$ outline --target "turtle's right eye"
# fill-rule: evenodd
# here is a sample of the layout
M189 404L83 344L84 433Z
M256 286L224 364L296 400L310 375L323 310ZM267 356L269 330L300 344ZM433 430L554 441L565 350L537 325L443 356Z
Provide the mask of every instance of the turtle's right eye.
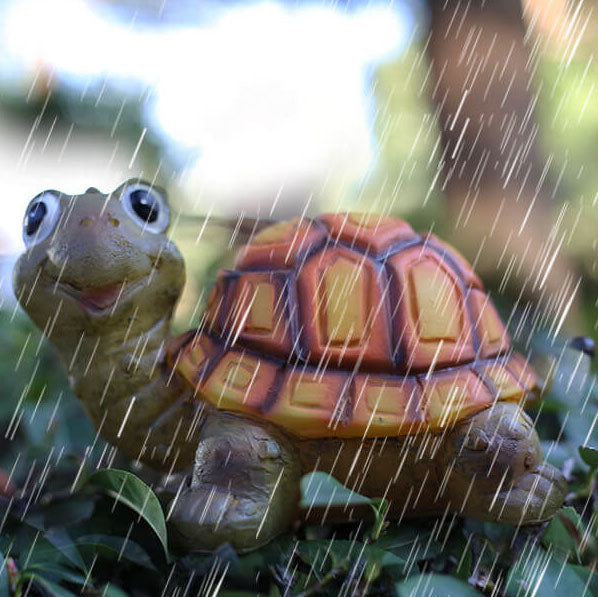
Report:
M59 201L57 195L52 192L46 191L35 197L29 204L26 211L23 223L23 239L27 247L33 246L48 237L53 230L58 219L59 213Z
M169 210L165 197L160 193L158 189L147 183L139 182L128 185L122 193L122 202L125 210L134 222L144 230L155 234L159 234L164 232L168 226L170 217Z

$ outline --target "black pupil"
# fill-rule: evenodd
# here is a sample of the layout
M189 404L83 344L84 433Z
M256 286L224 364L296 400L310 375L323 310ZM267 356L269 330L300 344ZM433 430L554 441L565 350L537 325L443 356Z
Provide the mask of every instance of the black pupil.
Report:
M130 192L130 199L131 205L136 214L143 220L148 223L154 223L158 218L158 202L149 191L141 189Z
M37 232L43 220L47 213L47 206L42 202L37 202L31 205L26 215L25 224L25 230L27 235L30 236Z
M594 341L591 337L574 337L570 342L571 347L582 352L588 356L593 359L596 353L596 349Z

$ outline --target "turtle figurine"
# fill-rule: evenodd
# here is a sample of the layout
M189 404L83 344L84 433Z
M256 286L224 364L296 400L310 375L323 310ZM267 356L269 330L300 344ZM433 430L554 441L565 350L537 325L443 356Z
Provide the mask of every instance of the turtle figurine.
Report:
M355 214L330 214L275 223L257 232L236 256L236 269L220 271L198 328L172 338L170 320L185 279L184 261L167 234L170 212L164 191L150 184L131 179L107 196L94 188L75 196L51 190L38 194L27 207L23 233L26 249L15 266L14 286L19 302L60 353L73 389L101 436L131 457L165 473L189 472L167 506L171 537L186 550L205 551L227 542L240 552L257 548L288 528L297 519L301 476L315 470L329 473L356 492L389 500L389 518L455 514L490 521L526 525L548 520L562 504L567 488L561 472L544 462L538 436L523 407L540 392L538 380L525 358L512 351L509 335L476 274L462 256L431 234L417 234L406 222L393 217Z

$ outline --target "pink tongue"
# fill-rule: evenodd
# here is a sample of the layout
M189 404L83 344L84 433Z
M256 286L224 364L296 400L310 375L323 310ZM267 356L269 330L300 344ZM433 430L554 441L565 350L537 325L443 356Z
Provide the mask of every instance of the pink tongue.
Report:
M104 309L114 304L123 285L119 284L106 285L108 286L86 288L81 291L80 296L81 301L84 306L99 309Z

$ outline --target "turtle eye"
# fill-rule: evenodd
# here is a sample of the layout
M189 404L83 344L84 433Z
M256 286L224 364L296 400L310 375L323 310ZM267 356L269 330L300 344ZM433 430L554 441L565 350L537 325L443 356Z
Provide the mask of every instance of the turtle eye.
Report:
M130 217L140 226L145 230L155 233L161 233L167 228L169 221L169 209L165 199L161 193L156 189L145 183L135 183L127 187L124 191L122 197L123 207Z
M594 341L591 337L575 337L570 341L569 346L583 353L593 359L596 353L596 349Z
M33 236L39 229L48 211L44 202L36 201L30 207L26 215L24 226L26 235L29 236Z
M490 442L486 434L482 429L476 428L472 428L469 432L467 437L464 443L464 447L469 450L478 451L486 450L488 447Z
M137 216L138 216L147 223L153 223L158 219L159 211L159 206L157 198L149 191L144 189L136 189L130 193L130 197L129 199L132 207Z
M23 239L27 247L37 244L47 238L54 229L56 223L60 212L60 207L57 195L52 192L45 191L33 199L29 204L26 210L23 222Z

